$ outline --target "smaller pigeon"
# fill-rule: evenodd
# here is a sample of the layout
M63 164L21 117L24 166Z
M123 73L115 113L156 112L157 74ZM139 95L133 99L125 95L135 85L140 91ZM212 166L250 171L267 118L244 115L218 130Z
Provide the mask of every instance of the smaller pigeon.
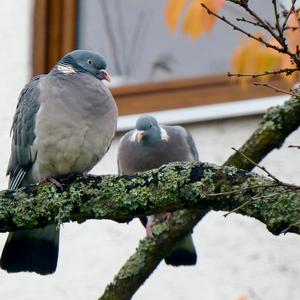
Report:
M144 115L139 118L136 123L136 129L127 132L122 138L120 142L118 154L118 167L120 175L130 175L135 173L157 168L165 164L178 161L198 161L198 153L192 137L187 130L180 126L163 126L159 125L156 119L152 116ZM174 266L187 265L195 265L198 257L190 234L177 244L169 255L165 259L166 263ZM146 228L147 237L152 237L152 227L158 222L172 218L172 213L166 213L164 214L154 215L146 217L141 221Z
M48 180L59 185L57 179L66 178L73 175L87 173L104 156L108 149L115 133L117 118L117 109L113 96L101 80L111 80L106 70L106 63L103 57L94 52L85 50L75 50L65 55L53 68L48 74L34 77L24 88L20 95L11 131L12 137L11 154L7 172L9 176L9 189L15 189ZM51 224L45 227L37 229L16 231L9 234L0 259L0 267L10 273L26 271L33 272L44 275L53 273L56 269L58 256L59 240L59 227L55 224Z

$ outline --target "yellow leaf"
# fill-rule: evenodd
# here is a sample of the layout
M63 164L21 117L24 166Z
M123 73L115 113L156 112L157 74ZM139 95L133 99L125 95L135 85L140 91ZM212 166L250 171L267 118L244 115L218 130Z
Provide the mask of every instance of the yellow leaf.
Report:
M165 18L168 26L171 31L175 31L181 14L183 9L186 2L186 0L168 0L165 11Z
M232 68L231 68L233 73L242 74L259 74L263 73L267 71L272 71L280 69L282 65L284 57L273 49L265 47L264 45L257 41L249 38L244 38L238 48L234 51L231 62ZM251 77L240 77L242 84L248 81ZM267 77L259 77L258 80L267 80ZM263 34L259 33L254 36L258 37L262 37ZM275 44L275 41L271 41L269 42Z
M216 17L207 13L206 9L201 6L201 2L212 10L217 13L222 7L224 3L224 0L194 0L190 5L187 12L184 22L183 32L188 35L189 35L194 39L198 38L206 32L211 31L216 21Z

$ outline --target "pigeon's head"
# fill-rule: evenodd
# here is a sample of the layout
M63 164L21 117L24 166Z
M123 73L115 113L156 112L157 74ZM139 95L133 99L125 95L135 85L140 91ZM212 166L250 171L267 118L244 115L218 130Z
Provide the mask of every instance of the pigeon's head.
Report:
M136 125L135 140L140 143L141 142L144 144L154 144L160 141L165 140L168 136L165 130L159 126L158 122L157 121L154 117L148 115L144 115L137 119Z
M106 70L106 62L102 56L94 52L86 50L74 50L63 57L57 65L64 66L68 66L72 68L76 71L88 73L92 75L101 80L106 80L110 82L111 78Z

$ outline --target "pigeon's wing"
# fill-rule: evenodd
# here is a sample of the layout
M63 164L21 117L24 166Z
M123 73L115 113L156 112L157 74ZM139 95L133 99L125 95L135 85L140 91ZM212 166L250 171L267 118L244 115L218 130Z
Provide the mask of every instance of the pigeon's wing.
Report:
M199 157L197 149L194 140L192 136L188 130L181 126L164 126L164 129L167 130L168 134L172 135L176 138L174 138L175 142L173 142L174 144L174 149L178 148L178 141L179 143L180 144L185 146L183 148L186 153L192 160L197 161L199 160ZM186 159L181 159L184 160Z
M186 140L189 147L191 153L195 161L198 161L199 159L199 155L193 138L189 131L185 129L186 133Z
M10 175L8 189L15 189L19 187L27 172L31 167L35 159L36 154L32 146L35 138L35 134L34 132L36 115L40 107L39 96L39 91L38 84L42 76L36 76L25 86L20 95L13 121L11 132L12 137L11 154L7 171L7 175Z

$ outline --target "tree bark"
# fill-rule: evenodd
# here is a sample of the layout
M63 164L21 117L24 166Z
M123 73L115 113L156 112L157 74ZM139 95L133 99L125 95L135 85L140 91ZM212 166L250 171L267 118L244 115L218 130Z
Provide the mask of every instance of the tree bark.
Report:
M183 162L166 165L157 170L153 170L131 176L91 176L76 178L67 183L63 193L50 183L39 186L29 186L16 191L7 190L0 193L0 232L35 228L54 223L58 224L71 221L82 222L89 219L109 219L119 222L129 222L133 218L186 208L206 210L221 210L230 211L238 208L239 213L256 218L266 224L268 229L274 234L278 234L285 229L290 232L300 233L300 225L290 226L299 220L300 204L300 188L288 185L280 184L266 177L228 166L220 167L212 164L196 162L192 163Z

